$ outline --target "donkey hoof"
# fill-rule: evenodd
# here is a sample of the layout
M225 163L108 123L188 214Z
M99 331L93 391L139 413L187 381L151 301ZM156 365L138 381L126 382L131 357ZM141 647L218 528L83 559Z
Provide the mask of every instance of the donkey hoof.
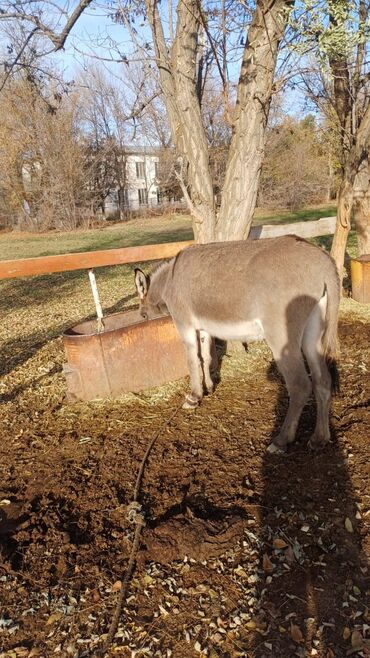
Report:
M191 395L187 395L184 402L182 406L183 409L194 409L199 405L200 401L199 399L192 396Z
M312 435L314 436L311 436L308 442L308 448L313 451L316 451L324 449L330 442L330 440L317 437L318 436Z
M285 454L286 450L286 446L279 446L272 442L267 448L267 452L268 452L271 454Z

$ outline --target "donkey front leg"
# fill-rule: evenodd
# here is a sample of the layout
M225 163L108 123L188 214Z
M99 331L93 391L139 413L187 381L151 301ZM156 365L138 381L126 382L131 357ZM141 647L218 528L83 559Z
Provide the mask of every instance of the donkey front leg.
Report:
M185 332L181 330L181 333L187 354L187 359L191 388L191 393L186 396L183 408L188 409L193 409L198 406L203 396L202 370L199 355L200 348L198 340L198 332L192 329Z

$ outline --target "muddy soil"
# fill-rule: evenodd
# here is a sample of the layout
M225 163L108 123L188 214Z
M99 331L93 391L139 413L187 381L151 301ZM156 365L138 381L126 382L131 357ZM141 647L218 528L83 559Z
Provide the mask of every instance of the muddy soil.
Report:
M214 395L193 412L180 410L168 425L164 425L186 391L186 380L138 395L126 395L118 399L68 405L61 365L64 359L61 339L51 340L30 351L30 357L6 370L1 396L0 491L0 655L10 657L95 656L107 633L132 545L133 529L126 516L140 463L150 438L162 427L145 470L140 497L147 518L135 570L115 640L107 656L189 658L197 656L276 658L315 656L322 658L369 655L370 462L369 457L369 324L359 315L346 314L341 318L341 394L332 404L332 443L321 453L310 453L306 445L315 421L314 405L308 405L303 414L296 442L284 456L269 455L265 450L287 410L286 394L266 347L254 343L247 352L232 351L223 358L222 379Z

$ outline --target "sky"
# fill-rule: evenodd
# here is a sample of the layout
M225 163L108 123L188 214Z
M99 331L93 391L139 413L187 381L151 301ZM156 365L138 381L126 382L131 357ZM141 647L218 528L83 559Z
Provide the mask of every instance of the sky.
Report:
M101 2L85 10L75 25L69 36L64 49L53 56L55 62L62 66L68 75L72 76L85 63L96 61L98 57L115 60L119 55L115 46L116 44L122 54L129 54L131 46L130 38L126 29L123 25L115 23L109 15L109 2ZM113 72L123 65L112 62L105 62L104 65Z
M120 56L117 49L124 55L130 56L132 45L129 33L124 25L115 23L110 16L111 1L107 0L100 0L84 11L69 36L64 51L55 55L55 61L59 62L65 71L67 76L73 78L81 67L94 61L99 61L99 57L113 60ZM303 112L303 99L296 91L286 90L285 95L285 109L288 114L296 115ZM136 25L140 35L151 42L151 36L149 27L142 24L139 19ZM112 73L118 74L123 65L112 62L103 61L102 64ZM237 80L239 73L239 66L234 66L231 72L232 77ZM71 6L75 5L74 1Z
M133 48L130 36L124 25L115 23L112 17L112 0L95 0L92 4L83 12L70 33L63 50L50 56L51 60L62 70L66 79L71 80L77 79L80 69L95 62L105 67L112 74L118 74L126 65L122 63L118 64L114 60L126 55L131 59ZM296 92L287 91L285 104L287 113L296 114L302 111L302 103ZM141 37L151 42L150 28L138 17L135 26ZM67 8L69 16L76 6L78 0L54 0L54 6ZM59 16L58 22L54 26L55 32L60 32L66 19L55 11L55 16ZM237 81L239 74L239 63L233 65L230 69L230 77ZM168 4L163 3L164 11Z

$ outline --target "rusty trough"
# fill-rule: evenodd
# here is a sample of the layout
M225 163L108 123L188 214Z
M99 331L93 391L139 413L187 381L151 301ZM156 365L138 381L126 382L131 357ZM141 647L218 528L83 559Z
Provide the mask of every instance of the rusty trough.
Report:
M351 260L352 296L354 300L363 303L370 303L370 254L366 254Z
M66 331L63 338L68 363L64 367L67 384L69 401L83 400L87 401L96 398L114 398L125 392L137 392L181 378L187 374L185 351L175 325L169 317L163 315L145 322L136 310L111 315L104 318L104 331L98 333L96 319L78 324Z

